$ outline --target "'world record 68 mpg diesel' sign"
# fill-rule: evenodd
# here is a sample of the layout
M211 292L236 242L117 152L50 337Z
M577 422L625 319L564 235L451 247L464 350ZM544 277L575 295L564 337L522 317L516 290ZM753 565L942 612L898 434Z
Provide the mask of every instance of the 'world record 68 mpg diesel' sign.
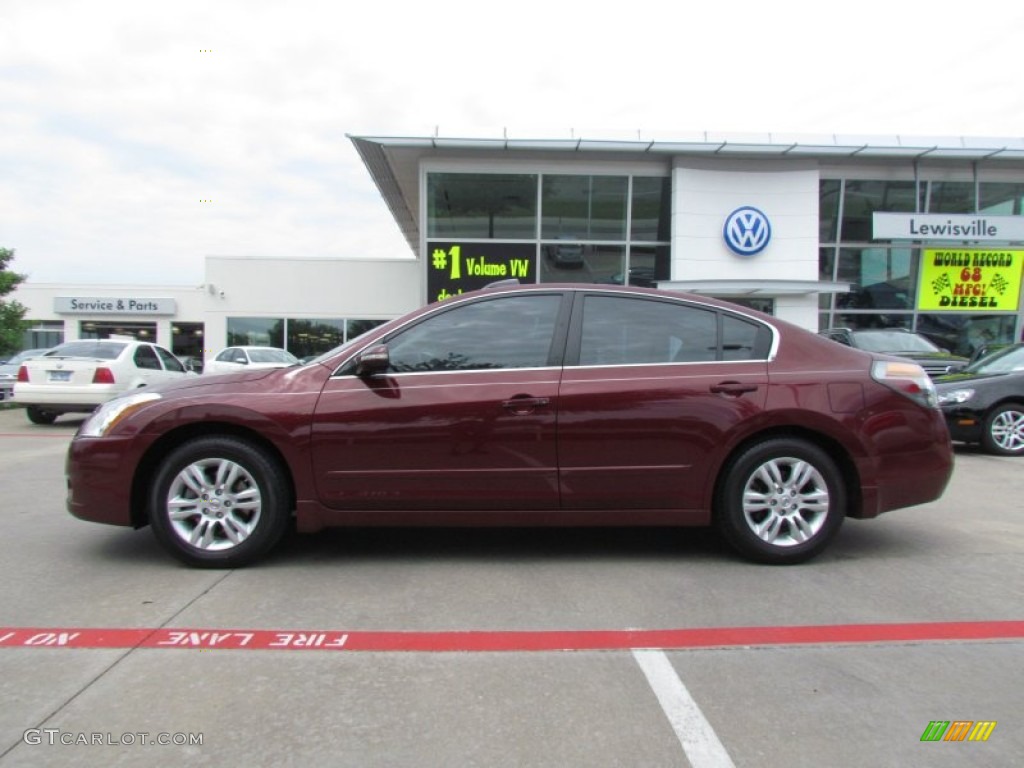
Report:
M1016 311L1019 306L1022 270L1024 266L1024 250L978 250L924 249L922 256L918 300L918 308L922 310L965 311L975 310Z

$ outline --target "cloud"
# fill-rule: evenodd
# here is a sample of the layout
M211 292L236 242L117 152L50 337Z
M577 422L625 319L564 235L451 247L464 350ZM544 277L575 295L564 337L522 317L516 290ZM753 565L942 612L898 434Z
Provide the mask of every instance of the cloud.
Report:
M815 17L812 6L783 0L770 4L742 0L712 8L640 0L609 10L584 3L525 0L506 7L459 0L364 5L314 1L184 0L171 4L94 0L90 3L7 0L0 13L0 245L17 249L17 267L35 281L200 282L205 254L401 258L412 254L345 134L568 137L574 135L691 134L702 130L740 132L1020 135L1024 98L1017 87L1014 32L1022 27L1024 10L1002 8L984 34L950 45L948 2L909 7L869 0L847 9L840 24Z

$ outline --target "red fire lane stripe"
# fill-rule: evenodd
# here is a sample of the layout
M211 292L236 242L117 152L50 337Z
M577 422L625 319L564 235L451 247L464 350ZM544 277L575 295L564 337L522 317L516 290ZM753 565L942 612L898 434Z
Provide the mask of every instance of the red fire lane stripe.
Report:
M690 629L565 631L479 631L401 632L313 630L154 629L108 628L46 628L0 627L0 647L120 648L176 648L244 650L332 650L394 652L456 652L626 650L641 648L678 649L803 644L836 644L1011 639L1024 638L1024 621L991 621L983 622L959 622L762 627L735 627Z

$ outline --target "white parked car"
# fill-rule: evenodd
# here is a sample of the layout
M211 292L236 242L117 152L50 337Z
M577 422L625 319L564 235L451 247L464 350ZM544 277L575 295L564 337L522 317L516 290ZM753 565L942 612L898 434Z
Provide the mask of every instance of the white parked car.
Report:
M257 369L282 368L301 364L295 356L283 349L273 347L251 346L233 346L223 350L204 366L204 374L214 374L236 372Z
M26 361L19 367L14 390L13 402L25 405L28 419L35 424L51 424L59 414L75 412L88 413L103 403L129 390L179 379L190 374L173 354L162 347L147 342L105 339L72 341L54 347L41 357Z

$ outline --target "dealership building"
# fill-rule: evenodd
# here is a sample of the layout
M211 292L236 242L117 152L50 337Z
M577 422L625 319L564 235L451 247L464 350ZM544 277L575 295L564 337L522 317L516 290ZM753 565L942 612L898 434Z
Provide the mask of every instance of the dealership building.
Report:
M209 356L227 345L252 344L286 347L300 357L321 352L372 326L420 306L500 280L653 286L724 298L814 330L830 327L901 327L919 331L946 348L966 355L983 343L1020 340L1024 322L1020 300L1024 254L1024 139L909 139L902 137L692 137L657 139L638 137L630 140L349 137L410 247L392 259L314 259L291 253L278 258L206 257L205 273L188 286L23 284L13 296L28 307L25 347L43 347L67 340L123 334L155 340L182 356Z

